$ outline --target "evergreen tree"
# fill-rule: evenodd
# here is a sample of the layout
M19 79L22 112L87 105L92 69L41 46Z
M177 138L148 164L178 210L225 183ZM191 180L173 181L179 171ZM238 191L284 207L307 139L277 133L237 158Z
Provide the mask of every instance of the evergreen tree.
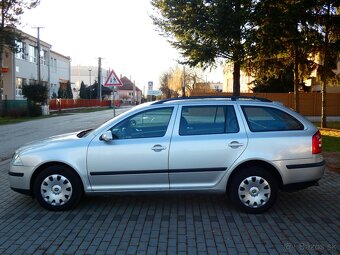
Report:
M66 90L65 95L67 99L73 99L73 94L70 81L68 81L66 85Z
M67 99L73 99L73 94L71 86L70 81L69 81L65 84L60 85L59 89L58 90L58 98Z
M267 77L271 77L278 79L283 70L288 70L293 67L294 77L294 94L295 110L299 111L299 96L298 91L304 88L303 82L317 66L316 58L322 53L323 38L327 33L322 30L322 21L328 20L333 24L337 24L336 19L326 19L322 17L322 13L327 13L326 2L330 2L334 14L336 0L260 0L254 10L256 32L254 35L252 51L248 62L250 70L258 79L262 80Z
M254 31L254 24L252 14L256 1L248 0L196 0L192 1L156 0L151 0L152 4L158 12L153 18L154 24L159 28L163 35L167 37L172 45L179 50L185 59L181 62L192 66L198 66L206 67L215 65L217 59L225 59L234 63L234 74L233 91L234 95L239 95L240 91L240 72L241 66L246 60L249 55L249 48L252 43L252 35Z
M88 99L88 94L86 90L86 87L83 81L81 83L79 97L82 99Z

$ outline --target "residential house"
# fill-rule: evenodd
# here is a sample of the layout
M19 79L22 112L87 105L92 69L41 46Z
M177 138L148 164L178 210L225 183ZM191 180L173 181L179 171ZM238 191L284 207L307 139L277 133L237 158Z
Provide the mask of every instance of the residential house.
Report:
M199 82L194 85L193 90L188 93L190 95L194 95L202 93L220 92L224 92L223 89L223 83L219 82Z
M322 65L322 60L318 54L314 60L317 66L311 73L309 79L303 81L307 87L310 86L312 92L321 92L322 87L322 83L320 75L318 72L318 66ZM340 93L340 85L339 87L340 81L340 56L338 56L337 61L334 61L334 65L332 71L335 75L334 79L329 79L327 86L327 93ZM224 87L223 91L228 92L233 92L233 63L226 63L224 70L225 76ZM252 93L251 86L248 85L255 79L252 75L245 73L241 69L240 82L240 93Z
M57 94L59 87L65 85L70 79L70 68L71 58L63 55L52 50L52 45L40 40L40 52L38 55L38 39L28 34L21 32L25 39L21 42L17 42L20 51L16 54L7 48L5 48L3 56L3 67L5 67L7 72L3 74L3 84L2 99L16 100L20 100L24 99L22 93L22 87L26 85L36 84L38 81L38 71L40 66L40 81L49 88L49 97L51 98L54 93ZM40 65L37 64L40 60Z
M124 76L125 77L121 77L120 79L123 84L123 86L118 86L117 85L116 90L118 93L118 97L122 104L135 104L140 104L142 101L142 92L138 87L134 85L134 83ZM135 98L134 96L135 94Z
M320 73L318 71L319 67L323 65L323 60L319 53L317 54L314 60L317 65L317 67L311 72L310 76L307 80L303 80L306 85L307 86L311 86L311 91L316 92L321 92L322 90L322 82ZM328 79L327 82L327 93L340 93L340 55L336 56L332 59L334 59L332 66L332 72L334 73L334 77L332 79Z

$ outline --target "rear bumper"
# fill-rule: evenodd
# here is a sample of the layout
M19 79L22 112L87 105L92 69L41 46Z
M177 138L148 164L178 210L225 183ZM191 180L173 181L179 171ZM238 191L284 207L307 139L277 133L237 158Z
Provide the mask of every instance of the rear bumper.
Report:
M292 186L301 187L314 185L317 181L321 179L324 174L326 163L321 157L319 160L317 158L313 163L310 159L302 160L298 160L280 161L280 167L281 171L280 171L282 178L283 187L291 185Z
M305 189L312 186L318 186L318 181L320 180L314 180L316 181L311 181L305 182L295 183L284 185L282 188L283 191L292 192L292 191L296 191L300 190Z

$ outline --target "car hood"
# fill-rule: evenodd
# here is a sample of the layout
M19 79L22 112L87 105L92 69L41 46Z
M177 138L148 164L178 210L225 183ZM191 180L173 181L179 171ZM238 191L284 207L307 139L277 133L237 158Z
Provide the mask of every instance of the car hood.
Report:
M52 146L59 144L65 144L71 142L81 139L76 135L80 132L72 132L74 133L70 133L58 135L31 142L24 145L17 150L16 153L24 153L24 152L36 149L40 149Z

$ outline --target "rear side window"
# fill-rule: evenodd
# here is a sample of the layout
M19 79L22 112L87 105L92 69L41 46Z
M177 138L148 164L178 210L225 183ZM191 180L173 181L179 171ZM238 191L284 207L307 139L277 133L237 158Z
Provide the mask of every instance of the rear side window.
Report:
M304 125L295 118L287 113L281 110L274 108L269 107L253 106L242 106L242 109L247 121L249 128L252 132L280 131L299 130L304 130Z
M235 133L239 132L239 128L235 112L233 106L188 106L182 108L179 132L180 136L193 135L201 135L216 134L231 133Z

